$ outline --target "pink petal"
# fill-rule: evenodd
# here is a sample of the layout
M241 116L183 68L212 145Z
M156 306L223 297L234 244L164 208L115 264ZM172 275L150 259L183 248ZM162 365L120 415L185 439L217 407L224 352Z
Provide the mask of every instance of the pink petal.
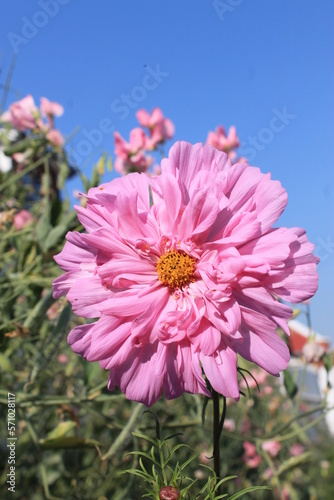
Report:
M226 346L221 348L218 355L215 357L211 356L207 356L203 353L200 354L200 359L202 363L204 371L214 390L220 394L237 399L239 398L239 390L237 374L237 355L230 347Z

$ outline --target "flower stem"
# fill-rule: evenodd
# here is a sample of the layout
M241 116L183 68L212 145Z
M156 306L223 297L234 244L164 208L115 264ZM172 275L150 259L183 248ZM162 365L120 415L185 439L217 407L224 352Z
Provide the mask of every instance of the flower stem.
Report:
M226 415L226 399L223 395L223 411L220 419L220 407L219 394L212 388L213 410L213 446L214 469L218 482L220 478L220 469L221 465L220 458L220 439L223 428L224 422ZM216 492L218 496L220 493L220 488L218 488Z
M220 476L220 449L219 445L217 446L217 435L219 423L220 415L219 400L219 396L217 392L213 390L212 396L213 398L213 441L214 447L213 451L214 463L214 470L218 479ZM219 438L218 442L219 443Z

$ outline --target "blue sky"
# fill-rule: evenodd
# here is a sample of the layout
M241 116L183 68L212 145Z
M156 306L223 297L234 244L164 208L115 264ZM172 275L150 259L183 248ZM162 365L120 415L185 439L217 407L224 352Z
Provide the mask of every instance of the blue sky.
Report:
M333 225L334 203L333 147L334 97L333 34L334 2L327 0L318 3L310 0L260 0L170 1L149 0L143 1L33 0L0 2L0 84L4 83L12 55L16 53L16 63L7 104L31 92L37 103L42 95L63 104L66 112L56 123L65 136L80 128L68 147L80 167L88 175L92 164L104 150L113 155L113 130L117 130L127 139L130 130L137 125L135 111L140 108L161 107L165 115L173 120L176 128L175 140L205 141L209 130L214 130L217 125L235 125L242 143L242 152L257 166L282 183L289 195L289 203L278 225L305 227L322 260L319 266L320 283L318 292L310 304L313 327L334 342L334 229ZM70 190L81 186L71 183Z

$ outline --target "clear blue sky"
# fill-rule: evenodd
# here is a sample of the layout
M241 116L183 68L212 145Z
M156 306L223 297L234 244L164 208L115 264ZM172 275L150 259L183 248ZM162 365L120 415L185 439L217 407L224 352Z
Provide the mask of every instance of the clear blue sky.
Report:
M18 53L8 103L31 93L38 102L41 95L64 104L65 113L56 123L63 133L68 136L79 124L80 130L71 142L70 147L80 167L88 174L93 161L104 150L114 153L112 130L118 130L125 138L136 124L135 111L141 107L151 110L155 106L161 107L166 116L172 119L176 128L175 140L205 141L208 132L220 124L236 126L245 154L264 171L271 171L273 178L281 181L289 196L288 206L278 225L305 227L322 260L319 266L320 281L319 290L311 305L313 327L334 342L334 223L334 177L333 173L334 83L333 48L334 2L330 0L315 2L311 0L221 0L217 1L171 0L122 1L54 0L0 1L0 84L4 82L13 52ZM102 128L100 134L91 130Z

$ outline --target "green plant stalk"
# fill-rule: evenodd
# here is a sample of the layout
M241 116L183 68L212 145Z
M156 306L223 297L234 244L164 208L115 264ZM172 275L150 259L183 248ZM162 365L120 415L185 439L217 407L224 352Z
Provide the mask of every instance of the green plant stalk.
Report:
M12 175L5 181L0 185L0 192L4 189L9 185L15 182L21 178L25 175L33 170L38 166L43 163L44 163L45 160L51 156L51 153L47 153L46 155L16 174Z
M220 437L218 433L220 417L219 394L214 390L212 390L213 406L213 443L214 447L213 450L214 466L214 470L218 479L220 478L220 452L219 439ZM219 490L217 493L220 494Z
M167 475L166 475L164 458L163 453L163 445L160 439L158 440L159 446L159 455L161 468L164 484L166 486L168 486Z
M143 406L142 404L138 403L135 407L129 420L127 424L119 435L118 437L109 449L106 454L102 456L102 461L103 461L115 454L126 438L131 432L132 429L138 417L142 410Z

